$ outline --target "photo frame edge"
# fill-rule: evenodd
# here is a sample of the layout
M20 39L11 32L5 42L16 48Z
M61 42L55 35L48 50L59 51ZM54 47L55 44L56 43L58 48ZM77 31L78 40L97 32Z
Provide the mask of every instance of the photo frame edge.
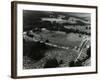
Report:
M17 35L16 35L17 21L17 14L16 16L17 10L16 5L18 5L14 2L11 2L11 76L12 78L16 78L17 76L17 69L16 64L17 66L17 60L16 55L17 57L17 53L16 50L17 52L16 48L17 50L16 44L17 46L16 39Z
M98 73L98 55L97 57L98 53L97 51L98 49L98 44L97 46L98 42L98 29L97 31L98 27L98 17L97 19L98 13L98 7L96 6L83 5L79 5L67 4L62 4L56 3L58 4L54 3L47 3L33 2L19 1L12 1L11 4L11 78L17 79L20 78L28 78L35 77L33 78L38 77L44 77L59 76L70 75L74 75L89 74L94 74ZM56 6L67 6L65 7L69 6L78 7L82 8L80 7L84 8L82 7L91 8L95 8L96 10L96 71L94 72L87 72L77 73L73 73L59 74L44 75L40 75L34 76L35 75L31 76L17 76L17 40L16 42L17 38L17 34L16 36L17 28L17 4L36 4L45 5L49 5L53 6L51 5Z

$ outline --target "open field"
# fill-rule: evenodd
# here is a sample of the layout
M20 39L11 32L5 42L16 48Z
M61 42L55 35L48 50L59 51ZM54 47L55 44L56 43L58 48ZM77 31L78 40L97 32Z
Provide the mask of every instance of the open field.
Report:
M79 37L79 34L70 33L66 34L67 33L63 34L65 33L55 32L40 32L39 35L41 35L42 38L46 40L49 40L50 43L60 46L68 47L72 49L76 46L79 47L80 44L82 40L82 37Z
M69 66L69 62L72 61L74 61L78 55L79 53L75 51L71 50L67 50L56 48L52 48L47 50L46 50L43 52L41 49L39 52L39 48L37 52L38 52L38 56L42 55L44 56L40 56L42 57L38 60L34 60L36 59L33 57L31 58L30 56L34 56L35 52L36 53L34 49L33 53L30 54L32 55L28 56L24 56L24 69L32 69L36 68L34 69L39 68L44 68L45 65L48 59L49 60L56 59L59 65L55 67L60 67L60 66L64 67L68 67ZM39 53L42 51L43 53ZM62 62L60 65L61 60ZM36 54L35 57L37 57Z
M55 66L58 67L67 67L69 66L69 62L73 61L78 57L79 53L78 51L74 50L74 49L76 46L79 47L83 38L85 35L78 36L80 35L78 34L71 33L67 34L62 32L56 31L54 32L53 30L52 32L48 31L44 31L40 32L36 35L40 35L42 38L42 39L50 41L47 43L50 43L54 45L61 46L68 47L68 49L64 49L51 46L47 45L46 44L37 42L31 41L24 42L23 46L24 48L24 62L23 66L24 64L24 69L31 69L44 68L44 67L48 60L52 60L53 59L57 60L57 64L59 64ZM81 58L85 57L84 58L87 56L86 53L82 56L81 57ZM52 62L51 66L53 64Z

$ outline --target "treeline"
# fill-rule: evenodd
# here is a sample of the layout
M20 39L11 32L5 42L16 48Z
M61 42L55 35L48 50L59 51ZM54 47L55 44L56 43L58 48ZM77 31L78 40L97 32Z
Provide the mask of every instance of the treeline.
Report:
M88 35L90 35L92 34L85 31L83 31L76 29L74 29L70 28L72 29L64 28L64 25L59 23L54 22L52 23L48 21L44 21L42 22L41 22L37 24L36 23L33 27L33 31L37 30L35 31L41 31L41 28L46 28L47 30L54 31L62 31L68 33L76 33Z

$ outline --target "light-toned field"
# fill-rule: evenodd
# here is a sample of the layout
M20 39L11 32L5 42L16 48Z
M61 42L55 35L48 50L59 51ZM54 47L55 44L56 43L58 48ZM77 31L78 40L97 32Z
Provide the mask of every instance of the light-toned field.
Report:
M79 34L70 33L68 34L64 33L66 34L58 32L57 32L41 32L40 31L39 36L40 34L43 39L48 39L50 43L55 44L61 46L68 47L72 49L76 46L79 46L82 40L82 37L79 37Z

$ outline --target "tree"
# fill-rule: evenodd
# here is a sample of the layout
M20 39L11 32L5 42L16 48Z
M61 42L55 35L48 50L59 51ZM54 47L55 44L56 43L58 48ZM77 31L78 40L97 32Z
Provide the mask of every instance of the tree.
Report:
M88 58L92 57L91 56L91 47L89 47L87 51Z
M77 62L73 61L69 62L69 67L73 67L82 66L82 61L80 60L75 61Z
M47 60L45 66L44 64L44 68L52 68L60 66L59 65L59 64L55 58L53 59L51 59Z

